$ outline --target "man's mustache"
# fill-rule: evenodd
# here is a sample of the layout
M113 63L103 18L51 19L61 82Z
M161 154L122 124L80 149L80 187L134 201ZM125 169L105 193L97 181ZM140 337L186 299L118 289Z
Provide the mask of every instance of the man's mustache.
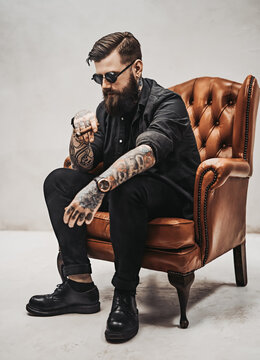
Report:
M104 90L103 89L103 94L104 96L111 95L119 95L119 93L114 91Z

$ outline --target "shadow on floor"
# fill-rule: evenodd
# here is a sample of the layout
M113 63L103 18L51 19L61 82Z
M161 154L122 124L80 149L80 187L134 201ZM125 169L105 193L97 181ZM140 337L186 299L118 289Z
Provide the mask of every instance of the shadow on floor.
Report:
M173 324L173 318L179 324L180 310L179 301L177 291L173 286L162 285L152 274L145 279L145 286L141 287L138 287L138 293L137 301L146 312L141 311L139 317L140 323L166 327L177 327L180 325ZM236 284L232 283L221 283L210 281L200 281L195 279L190 291L189 301L187 307L187 314L192 307L206 298L209 297L220 288L224 286L232 287L236 287Z

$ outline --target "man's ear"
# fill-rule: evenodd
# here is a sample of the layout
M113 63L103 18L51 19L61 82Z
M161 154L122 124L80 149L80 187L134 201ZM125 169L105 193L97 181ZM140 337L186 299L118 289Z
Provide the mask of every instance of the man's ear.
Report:
M137 59L135 63L134 64L134 75L136 79L141 77L143 69L143 63L141 59Z

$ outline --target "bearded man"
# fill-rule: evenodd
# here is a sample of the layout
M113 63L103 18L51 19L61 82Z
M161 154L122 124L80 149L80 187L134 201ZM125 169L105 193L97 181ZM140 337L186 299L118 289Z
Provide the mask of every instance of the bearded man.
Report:
M115 257L115 272L111 281L114 287L114 295L105 333L106 341L127 341L137 334L139 326L136 298L136 289L139 283L139 273L144 253L148 222L157 217L176 217L193 219L193 195L196 170L200 162L200 158L193 132L185 105L180 95L161 86L154 80L142 77L143 66L140 42L129 32L116 32L106 35L97 41L88 55L87 62L94 61L96 72L91 79L102 86L103 100L98 106L95 112L79 111L72 120L73 130L70 143L70 157L73 169L65 168L54 169L46 178L44 184L44 192L51 222L59 244L64 264L63 270L65 281L57 286L52 294L32 296L26 308L29 313L40 316L60 315L66 313L94 313L100 310L99 292L91 277L92 270L86 247L86 224L90 224L97 211L109 211L110 219L110 235ZM103 173L96 177L88 172L96 166L103 161Z

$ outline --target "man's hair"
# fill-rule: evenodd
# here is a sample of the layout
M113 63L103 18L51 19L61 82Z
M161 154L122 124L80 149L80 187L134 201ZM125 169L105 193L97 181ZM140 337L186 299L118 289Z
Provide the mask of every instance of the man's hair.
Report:
M121 57L121 62L124 64L129 63L137 59L142 60L141 46L138 40L134 37L132 33L128 32L114 32L103 37L96 41L91 51L90 51L86 60L89 66L91 61L98 62L102 60L109 55L112 51L116 49Z

